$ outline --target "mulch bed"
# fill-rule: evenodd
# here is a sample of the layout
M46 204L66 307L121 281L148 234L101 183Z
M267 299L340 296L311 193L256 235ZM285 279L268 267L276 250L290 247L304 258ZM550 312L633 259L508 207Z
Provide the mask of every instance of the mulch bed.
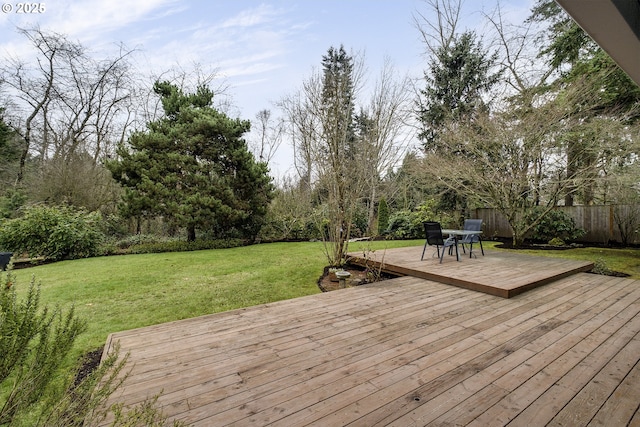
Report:
M346 280L346 287L350 287L357 286L389 279L397 277L386 273L375 270L367 269L358 265L346 264L342 269L351 273L351 277ZM319 278L317 282L319 288L322 292L326 292L341 289L340 282L332 279L329 273L329 268L328 266L324 268L323 273Z
M76 373L74 381L74 386L77 386L100 365L100 363L104 347L101 347L93 351L86 353L83 357L81 366Z

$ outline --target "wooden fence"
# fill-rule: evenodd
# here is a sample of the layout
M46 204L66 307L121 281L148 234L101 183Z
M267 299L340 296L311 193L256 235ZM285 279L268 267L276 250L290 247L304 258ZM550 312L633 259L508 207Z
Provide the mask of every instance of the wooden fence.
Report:
M569 207L561 206L555 208L562 211L574 219L577 227L584 229L587 233L578 241L598 243L621 242L622 240L620 232L615 220L617 211L619 217L639 216L640 212L640 206L624 206L618 205L592 206L573 206ZM475 218L482 219L484 234L487 238L495 237L508 238L512 237L512 231L507 221L497 210L490 208L475 209ZM634 232L628 243L636 244L640 243L640 233Z

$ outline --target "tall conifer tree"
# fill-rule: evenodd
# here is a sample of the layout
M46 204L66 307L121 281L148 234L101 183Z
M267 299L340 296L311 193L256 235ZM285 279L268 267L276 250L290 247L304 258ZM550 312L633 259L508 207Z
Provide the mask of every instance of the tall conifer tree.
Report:
M454 35L448 45L439 46L429 64L429 70L425 74L426 87L421 92L421 98L419 102L419 119L422 125L421 137L426 151L434 151L442 148L438 140L440 130L447 121L452 120L463 121L473 120L474 114L480 110L485 111L488 107L487 103L483 96L488 93L499 80L500 73L494 71L497 59L496 53L491 54L483 48L481 42L477 40L474 32L467 31L459 35Z
M262 225L273 190L266 164L255 161L242 136L249 130L250 122L237 119L232 119L212 107L213 92L202 86L194 94L185 94L175 86L166 82L157 82L153 89L161 98L165 116L148 124L148 130L132 134L126 146L118 147L119 160L107 164L114 177L126 190L123 202L123 212L129 216L162 216L176 226L186 229L188 242L196 239L196 230L207 231L216 238L235 237L254 239Z

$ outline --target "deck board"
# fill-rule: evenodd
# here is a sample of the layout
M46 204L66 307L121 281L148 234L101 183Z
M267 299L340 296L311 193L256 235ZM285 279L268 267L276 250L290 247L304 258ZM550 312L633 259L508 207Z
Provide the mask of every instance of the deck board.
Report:
M583 273L576 273L508 298L408 276L368 285L112 334L107 342L106 355L117 341L130 356L130 374L114 397L130 405L163 391L158 401L170 419L178 419L195 426L272 426L501 425L586 425L604 420L610 425L624 425L638 419L640 363L640 281Z
M592 262L529 255L503 251L485 251L485 257L478 251L473 254L478 256L471 259L468 255L460 254L460 261L457 261L455 255L445 255L442 263L436 258L432 257L433 248L427 248L424 260L421 260L423 246L416 246L375 251L369 253L353 252L348 254L349 263L381 270L391 274L412 276L504 297L509 298L529 290L571 275L575 273L589 271L594 267Z

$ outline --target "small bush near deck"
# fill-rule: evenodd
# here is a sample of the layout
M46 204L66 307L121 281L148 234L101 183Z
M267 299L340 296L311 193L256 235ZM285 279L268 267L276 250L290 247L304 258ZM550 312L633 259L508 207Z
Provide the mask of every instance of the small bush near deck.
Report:
M17 299L15 277L9 273L3 274L0 284L0 359L0 425L10 424L28 414L37 403L43 401L51 393L55 378L60 375L59 371L77 336L88 328L86 323L77 318L72 308L66 313L60 310L50 310L40 307L40 288L32 281L25 297L21 300ZM52 407L46 407L48 413Z
M559 247L564 246L566 245L565 241L557 237L552 239L547 243L551 246L557 246Z
M607 275L611 275L614 271L608 267L606 263L602 258L599 258L594 261L594 266L591 271L592 273L596 274Z

